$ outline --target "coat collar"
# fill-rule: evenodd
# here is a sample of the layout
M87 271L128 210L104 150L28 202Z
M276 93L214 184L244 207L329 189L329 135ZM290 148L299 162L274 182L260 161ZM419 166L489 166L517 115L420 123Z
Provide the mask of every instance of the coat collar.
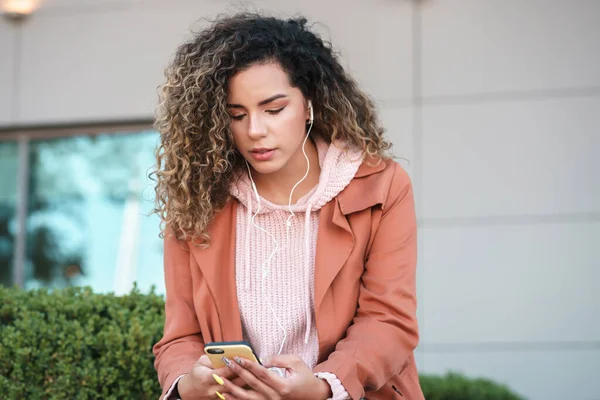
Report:
M347 215L369 208L378 204L383 204L387 195L388 188L380 183L376 176L386 168L386 162L382 160L378 162L370 159L362 163L350 184L339 194L337 198L340 205L340 210L343 215Z
M360 178L368 176L383 171L386 167L386 163L383 159L367 158L361 165L355 175L355 178Z

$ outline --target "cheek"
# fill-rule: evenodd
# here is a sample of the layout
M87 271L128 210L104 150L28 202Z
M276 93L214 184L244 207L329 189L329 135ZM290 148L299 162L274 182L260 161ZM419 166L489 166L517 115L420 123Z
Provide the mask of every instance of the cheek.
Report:
M241 127L240 124L231 124L230 128L234 142L234 143L238 148L240 143L243 143L245 139L243 138L247 137L247 136L244 131Z
M281 118L278 125L278 131L288 139L293 142L299 140L303 140L305 133L306 133L304 120L302 115L295 114L291 114Z

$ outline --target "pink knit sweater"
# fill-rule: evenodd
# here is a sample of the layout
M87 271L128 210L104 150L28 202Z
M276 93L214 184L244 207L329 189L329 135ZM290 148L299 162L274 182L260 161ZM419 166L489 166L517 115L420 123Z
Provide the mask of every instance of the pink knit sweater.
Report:
M262 198L256 199L246 172L234 180L230 191L241 203L237 213L236 256L236 284L244 336L253 346L261 359L278 354L290 354L300 356L311 369L318 363L318 338L314 320L314 268L320 209L342 191L350 182L356 173L362 161L360 152L348 153L337 147L318 140L316 143L321 171L318 185L291 207L294 214L292 218L287 205L276 205ZM317 376L328 381L334 394L333 399L338 400L350 398L338 379L332 374L317 374Z

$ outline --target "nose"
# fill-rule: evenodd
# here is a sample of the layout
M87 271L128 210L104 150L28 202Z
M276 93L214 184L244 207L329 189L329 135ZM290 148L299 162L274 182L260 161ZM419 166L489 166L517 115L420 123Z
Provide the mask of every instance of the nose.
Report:
M259 113L249 115L249 129L248 134L251 139L256 140L263 138L267 135L267 129L264 118Z

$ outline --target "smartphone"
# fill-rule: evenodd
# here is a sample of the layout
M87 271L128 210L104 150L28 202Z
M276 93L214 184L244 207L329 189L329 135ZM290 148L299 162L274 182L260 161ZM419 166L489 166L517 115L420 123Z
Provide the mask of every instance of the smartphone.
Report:
M226 366L222 359L224 356L231 360L235 357L238 357L250 360L258 363L262 365L258 357L249 342L244 341L234 341L230 342L217 342L207 343L204 348L204 352L209 358L214 369L221 368Z

